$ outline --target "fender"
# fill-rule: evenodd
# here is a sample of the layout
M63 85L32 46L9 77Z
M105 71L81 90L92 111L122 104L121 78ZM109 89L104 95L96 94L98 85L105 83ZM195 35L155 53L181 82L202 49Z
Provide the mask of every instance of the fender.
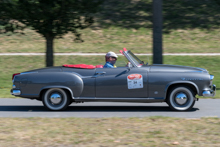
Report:
M190 84L195 87L198 94L199 94L199 90L198 86L194 83L190 81L173 81L175 82L171 82L166 85L165 90L165 98L166 100L167 91L170 86L174 84Z
M56 86L49 86L43 87L40 91L40 93L44 90L46 89L55 88L65 89L69 91L71 95L71 98L74 99L74 96L72 91L69 87L58 85Z
M31 89L36 91L36 94L41 95L39 94L43 91L42 90L50 88L62 88L68 90L71 94L71 96L74 100L74 97L79 97L83 91L84 85L82 78L80 76L70 72L55 72L52 74L48 72L42 72L29 77L30 81L33 83ZM57 82L54 82L55 81Z

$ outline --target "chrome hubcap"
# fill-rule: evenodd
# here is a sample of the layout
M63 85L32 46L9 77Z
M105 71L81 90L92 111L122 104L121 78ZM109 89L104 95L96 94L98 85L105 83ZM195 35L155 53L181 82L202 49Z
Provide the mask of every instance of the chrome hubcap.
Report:
M178 93L175 98L175 102L176 100L177 104L182 105L186 103L187 101L187 95L183 93Z
M50 97L50 101L54 104L59 104L61 102L62 98L62 96L61 95L57 93L53 93Z

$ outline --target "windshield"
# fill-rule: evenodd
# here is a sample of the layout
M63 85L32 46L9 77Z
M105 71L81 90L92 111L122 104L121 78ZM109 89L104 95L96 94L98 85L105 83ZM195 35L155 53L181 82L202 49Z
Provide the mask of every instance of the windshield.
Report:
M144 62L142 61L134 55L131 51L127 51L127 54L131 61L132 60L133 61L135 65L140 66L144 64Z

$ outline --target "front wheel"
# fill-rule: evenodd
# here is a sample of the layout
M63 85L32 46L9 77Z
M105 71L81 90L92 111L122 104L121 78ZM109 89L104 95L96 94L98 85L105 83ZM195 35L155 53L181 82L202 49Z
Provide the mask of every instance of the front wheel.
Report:
M186 111L191 109L194 105L195 104L195 100L194 95L191 89L187 87L185 87L179 86L181 87L176 87L172 89L171 90L169 93L167 98L167 102L169 106L172 110L182 111Z
M56 111L61 110L63 110L67 108L70 102L70 100L66 92L62 89L56 88L51 88L53 89L48 89L44 94L42 98L42 99L44 106L50 110Z

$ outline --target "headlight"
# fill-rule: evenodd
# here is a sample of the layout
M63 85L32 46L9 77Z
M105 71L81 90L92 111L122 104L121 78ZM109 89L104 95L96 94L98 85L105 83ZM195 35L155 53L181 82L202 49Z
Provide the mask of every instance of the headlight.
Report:
M210 80L213 80L214 79L214 75L210 75Z

